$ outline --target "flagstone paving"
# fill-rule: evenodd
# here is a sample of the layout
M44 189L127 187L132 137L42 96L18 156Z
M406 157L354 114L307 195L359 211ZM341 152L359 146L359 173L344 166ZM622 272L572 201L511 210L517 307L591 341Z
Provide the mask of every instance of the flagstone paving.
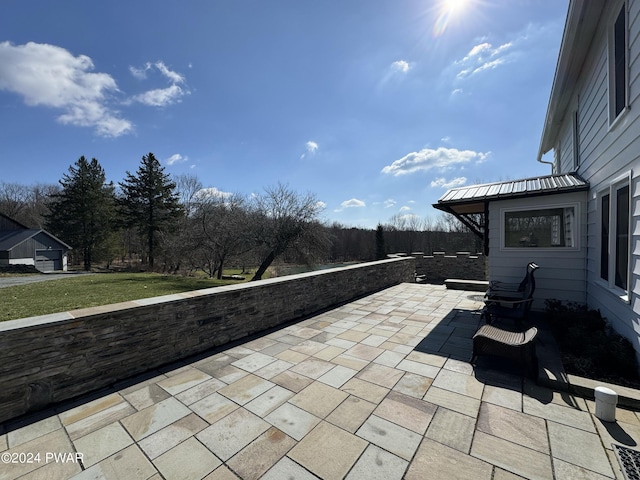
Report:
M470 365L472 337L480 322L478 295L471 292L448 290L438 285L406 284L395 286L210 355L166 367L107 392L0 426L0 480L29 479L204 479L208 480L259 479L430 479L455 478L508 480L513 479L622 478L611 443L637 448L640 443L640 413L618 408L616 423L603 423L595 417L595 402L544 388L520 376L520 370L494 361ZM29 463L23 454L40 455Z

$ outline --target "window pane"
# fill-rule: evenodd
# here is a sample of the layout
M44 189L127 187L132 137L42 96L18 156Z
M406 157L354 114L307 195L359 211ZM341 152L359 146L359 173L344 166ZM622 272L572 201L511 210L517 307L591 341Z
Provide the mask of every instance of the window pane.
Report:
M601 230L600 275L604 280L608 280L609 276L608 274L609 264L609 219L610 215L609 213L610 195L604 195L601 199Z
M615 285L627 291L628 263L629 231L629 185L617 190L616 195L616 258Z
M505 247L519 247L523 248L538 247L544 248L557 247L574 247L575 238L575 207L560 208L505 212Z

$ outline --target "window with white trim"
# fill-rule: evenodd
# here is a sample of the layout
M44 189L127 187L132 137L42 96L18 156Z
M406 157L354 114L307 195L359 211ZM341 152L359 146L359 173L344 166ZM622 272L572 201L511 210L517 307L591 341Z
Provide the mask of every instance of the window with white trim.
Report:
M612 185L609 189L600 193L599 198L600 220L600 277L608 283L609 288L621 290L628 295L629 285L629 237L631 220L630 215L630 181L626 179Z
M611 124L623 113L628 105L628 44L627 25L626 2L623 2L617 12L610 30L609 47L609 119Z
M534 209L504 210L502 218L503 222L503 248L577 248L577 229L578 207L576 203L571 205L549 206L539 207Z

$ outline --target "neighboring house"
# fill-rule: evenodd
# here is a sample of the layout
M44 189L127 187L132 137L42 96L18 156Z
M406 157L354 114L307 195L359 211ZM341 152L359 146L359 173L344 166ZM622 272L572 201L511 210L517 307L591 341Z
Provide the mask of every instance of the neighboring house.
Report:
M44 230L40 229L31 229L0 213L0 265L32 265L42 272L67 270L67 254L71 247Z
M515 280L523 275L525 262L533 259L543 267L536 274L540 288L535 297L578 301L600 310L618 332L629 338L640 354L640 0L571 0L542 135L538 159L553 149L552 176L530 180L534 182L546 179L553 183L571 179L575 186L554 192L552 187L542 187L537 197L527 181L522 191L498 197L480 193L477 185L449 191L434 206L468 220L468 212L485 214L481 232L487 240L490 278L507 278ZM470 207L474 201L484 206L484 212ZM498 189L512 182L504 182L493 186Z

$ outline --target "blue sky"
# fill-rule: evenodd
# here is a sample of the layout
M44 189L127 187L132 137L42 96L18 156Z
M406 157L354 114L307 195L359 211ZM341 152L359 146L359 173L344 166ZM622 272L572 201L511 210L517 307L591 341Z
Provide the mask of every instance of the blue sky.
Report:
M568 4L568 0L328 0L323 2L304 0L93 1L3 0L0 11L0 181L28 184L57 181L81 155L98 158L111 181L120 182L128 171L135 172L143 155L152 151L170 174L195 174L206 187L247 195L282 182L303 193L314 192L325 207L321 218L353 226L374 227L396 215L438 216L432 206L448 187L549 174L549 166L535 161Z

